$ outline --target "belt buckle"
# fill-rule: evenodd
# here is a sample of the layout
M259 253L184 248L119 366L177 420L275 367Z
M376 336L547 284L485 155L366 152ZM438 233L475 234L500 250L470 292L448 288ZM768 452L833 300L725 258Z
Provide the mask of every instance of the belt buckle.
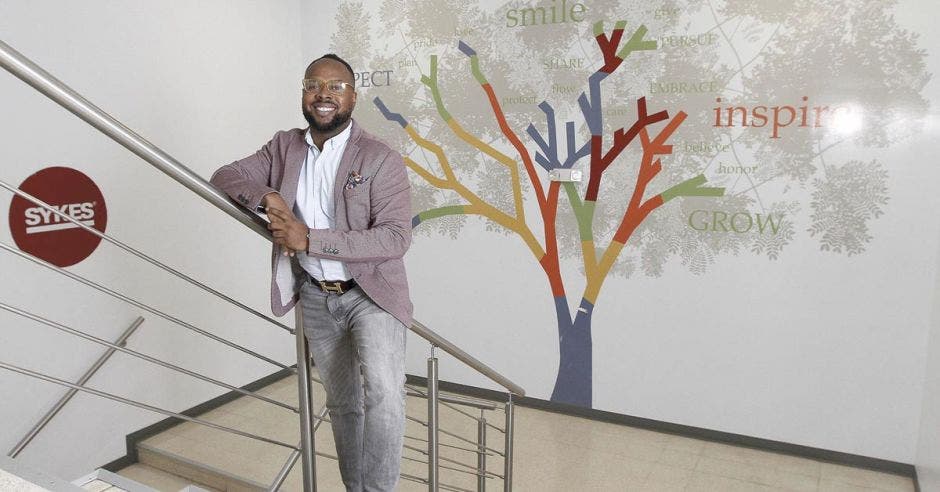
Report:
M342 294L344 293L342 286L338 283L328 283L324 281L320 280L319 283L321 288L324 292Z

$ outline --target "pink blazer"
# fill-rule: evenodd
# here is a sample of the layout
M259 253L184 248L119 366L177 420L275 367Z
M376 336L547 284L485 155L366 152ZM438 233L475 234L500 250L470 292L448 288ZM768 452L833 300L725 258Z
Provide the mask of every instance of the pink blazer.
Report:
M411 242L411 205L410 186L402 157L383 142L363 130L353 120L350 136L339 166L334 188L335 220L333 229L311 229L308 255L344 262L351 275L374 302L408 326L412 323L413 306L410 300L403 258ZM307 153L307 146L302 128L278 132L268 143L254 154L218 169L211 178L210 182L250 210L256 210L265 194L277 190L290 207L294 206L300 171ZM277 317L286 314L297 302L299 289L306 276L290 258L281 254L281 248L273 244L271 296L272 310Z

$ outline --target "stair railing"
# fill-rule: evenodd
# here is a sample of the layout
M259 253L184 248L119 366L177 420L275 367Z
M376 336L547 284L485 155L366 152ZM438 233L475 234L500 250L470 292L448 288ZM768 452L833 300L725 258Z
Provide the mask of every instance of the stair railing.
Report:
M477 476L477 490L484 490L487 478L501 478L506 492L512 489L514 417L514 396L525 396L524 389L419 322L409 328L431 344L427 383L428 421L419 423L427 427L427 451L416 448L427 456L428 472L427 480L405 473L402 478L426 483L430 490L468 490L440 483L439 473L442 468ZM314 415L311 395L310 354L303 328L299 305L295 310L295 325L292 329L158 261L98 231L84 225L31 196L3 182L4 188L53 212L128 252L177 276L202 289L294 334L297 352L298 407L294 407L156 359L28 312L0 303L0 308L85 339L258 399L290 409L300 414L301 438L298 446L244 432L86 387L23 368L0 362L2 368L81 391L250 438L289 448L294 451L272 485L273 490L277 489L300 456L304 491L316 491L315 452L313 434L320 421L327 421L324 410ZM99 108L5 43L0 40L0 66L14 75L238 221L270 241L272 237L265 220L246 210L182 164ZM438 417L440 405L468 405L467 401L441 396L438 386L438 361L435 355L435 348L441 349L508 390L507 399L503 407L505 421L503 453L486 446L486 428L493 427L482 414L480 418L464 413L478 422L477 442L467 440L476 447L477 463L474 467L440 455L440 435L447 432L440 429ZM284 369L288 366L210 333L175 317L5 244L0 242L0 249L5 250L200 334ZM486 471L486 456L501 454L504 462L503 476ZM468 468L472 471L439 464L441 460ZM482 406L471 402L469 406Z

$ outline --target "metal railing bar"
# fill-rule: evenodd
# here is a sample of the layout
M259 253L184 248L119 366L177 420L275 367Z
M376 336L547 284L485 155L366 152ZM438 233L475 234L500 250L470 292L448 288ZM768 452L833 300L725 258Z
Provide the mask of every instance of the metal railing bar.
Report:
M300 457L302 452L298 449L291 452L285 464L275 478L268 490L268 492L274 492L278 491ZM317 415L317 419L314 424L313 430L314 434L323 421L325 416L328 412L328 409L325 405ZM298 443L298 448L301 446Z
M446 461L466 468L474 472L469 472L465 470L458 469L457 471L463 471L467 473L471 473L475 475L480 475L480 474L476 466L466 464L458 460L441 456L437 456L439 460ZM403 448L419 452L426 457L428 454L426 450L408 445L404 443ZM489 475L496 476L496 474L492 472L484 471L485 474Z
M206 285L120 241L109 235L101 232L75 219L43 201L0 180L0 186L15 194L44 208L88 232L149 263L211 294L264 320L293 334L294 329Z
M475 476L482 476L493 479L499 479L503 478L502 476L491 472L483 472L486 474L481 474L476 467L470 466L460 462L442 457L439 459L450 462L469 468L469 470L451 467L446 465L439 465L439 468L447 469L453 471ZM403 456L403 459L406 459L424 464L429 462L411 457ZM405 445L404 448L420 452L423 450ZM422 455L426 456L427 452L423 452Z
M467 406L484 410L496 411L499 407L491 403L466 399L454 396L439 395L438 398L442 405L452 409L472 419L478 420L479 418L460 409L450 404ZM417 387L410 385L404 385L408 389L412 391L407 394L410 396L427 399L427 394Z
M74 384L64 380L6 363L0 361L0 368L15 372L35 378L67 387L108 399L164 415L177 418L216 429L222 431L291 449L297 449L295 446L273 439L249 433L217 424L201 419L174 412L150 405L125 398L106 392Z
M454 492L475 492L471 490L455 486L449 485L442 483L441 483L437 486L441 489Z
M423 478L409 474L401 473L400 476L403 479L427 485L427 480Z
M427 485L429 481L423 478L412 475L401 473L400 476L403 479L419 483ZM464 489L459 487L445 484L440 484L437 486L441 489L456 492L475 492L468 489ZM420 461L418 460L412 460L413 461Z
M479 452L478 449L471 449L449 444L443 443L439 443L439 446L446 447L458 450L469 452L476 454ZM405 435L404 438L425 443L427 443L427 440L422 438ZM485 453L491 456L496 456L495 454L489 453Z
M476 447L478 446L478 443L470 440L451 432L444 429L439 429L439 432L470 444ZM406 419L417 423L427 428L428 424L427 423L416 418L406 415ZM493 448L485 447L486 450L494 453L500 456L504 456L503 453Z
M52 408L43 415L40 419L12 449L7 455L11 458L16 458L72 398L79 391L74 389L69 389L56 403ZM81 377L75 384L83 387L91 378L104 364L113 354L116 350L109 347ZM138 316L135 320L119 337L115 342L115 344L123 347L128 339L144 321L143 317Z
M451 342L425 326L417 320L413 320L411 330L424 338L434 346L438 347L490 379L518 396L525 396L525 390L507 378L461 349Z
M457 404L465 405L478 408L485 410L490 410L494 411L503 409L494 405L488 405L483 403L469 402L451 396L439 395L439 399L443 405L453 410L479 422L485 419L470 414L445 402L453 402ZM413 385L405 385L406 388L418 393L418 395L409 395L423 398L427 398L427 394L423 392L417 387ZM503 429L487 421L486 425L502 433L506 433ZM427 424L420 422L425 426Z
M444 429L440 429L440 433L447 435L465 442L475 446L479 444L463 437L451 432ZM483 448L494 453L500 456L505 456L502 452L492 448L487 447Z
M65 325L42 317L15 307L0 302L0 309L37 322L50 327L89 341L108 347L112 350L118 351L146 361L216 385L246 396L254 398L299 413L299 409L257 393L252 392L178 366L110 342Z
M296 370L290 367L216 335L210 333L195 326L117 292L57 266L51 264L41 259L12 247L0 240L0 248L42 266L54 271L95 289L167 320L250 355L283 369Z

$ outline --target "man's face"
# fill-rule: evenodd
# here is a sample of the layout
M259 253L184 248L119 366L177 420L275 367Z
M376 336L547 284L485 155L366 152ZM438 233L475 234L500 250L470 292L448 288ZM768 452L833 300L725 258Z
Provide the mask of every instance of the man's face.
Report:
M331 132L341 127L349 120L356 101L356 95L354 91L352 74L339 62L329 59L322 59L309 66L305 74L304 79L318 79L324 82L335 80L345 81L349 84L341 93L334 93L324 87L317 91L302 91L302 110L305 118L314 130L321 132Z

